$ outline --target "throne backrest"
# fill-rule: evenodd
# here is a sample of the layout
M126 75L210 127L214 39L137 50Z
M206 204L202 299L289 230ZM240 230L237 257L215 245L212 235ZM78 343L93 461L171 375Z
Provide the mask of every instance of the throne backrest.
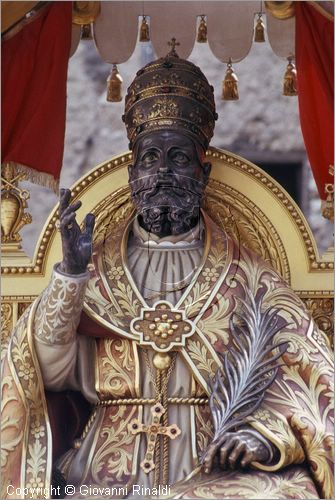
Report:
M204 208L214 221L242 244L250 248L276 269L306 304L318 325L332 340L333 324L333 261L330 253L320 258L313 235L300 209L288 194L275 180L254 164L232 153L214 148L210 148L207 155L212 164L212 173L206 192ZM2 301L2 338L5 345L18 318L35 297L48 285L54 263L61 261L61 241L55 225L58 217L57 205L46 222L38 242L33 260L30 264L18 261L16 265L5 266L7 261L3 258ZM133 209L129 193L127 168L132 160L132 155L128 152L105 162L97 166L79 180L72 188L72 201L80 199L83 204L77 215L80 222L87 212L93 212L96 216L96 224L94 237L96 243L128 216Z

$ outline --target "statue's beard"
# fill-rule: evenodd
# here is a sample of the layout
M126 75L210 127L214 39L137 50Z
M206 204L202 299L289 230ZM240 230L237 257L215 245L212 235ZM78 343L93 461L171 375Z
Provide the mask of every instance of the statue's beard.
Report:
M151 178L136 180L131 183L132 194L132 198L136 208L140 224L148 231L160 236L169 235L176 235L184 233L190 230L199 221L199 213L204 193L205 186L195 180L184 177L182 183L172 176L163 182L160 180Z

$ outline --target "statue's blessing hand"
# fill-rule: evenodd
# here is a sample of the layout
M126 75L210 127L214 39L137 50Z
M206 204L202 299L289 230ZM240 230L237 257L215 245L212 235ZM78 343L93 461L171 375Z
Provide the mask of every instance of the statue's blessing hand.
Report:
M70 205L71 191L68 189L60 189L59 216L59 227L61 235L63 256L63 259L60 265L60 271L69 274L80 274L86 272L88 264L92 255L92 246L93 232L95 220L95 216L90 213L85 216L85 227L82 232L76 220L76 212L81 206L80 200Z
M220 444L214 443L211 444L208 449L203 464L205 473L210 473L212 469L214 460L217 454L219 464L222 469L235 469L248 467L253 461L264 463L269 459L269 451L263 442L258 439L255 435L250 433L246 430L240 430L236 432L227 432L220 441Z

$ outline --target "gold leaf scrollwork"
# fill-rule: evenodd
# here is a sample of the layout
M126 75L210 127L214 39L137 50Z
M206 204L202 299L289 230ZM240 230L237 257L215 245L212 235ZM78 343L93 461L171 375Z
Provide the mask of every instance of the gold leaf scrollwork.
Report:
M121 482L125 477L130 476L132 467L133 453L133 447L136 436L128 432L128 424L137 414L137 407L130 407L121 406L113 409L113 413L110 412L106 415L99 434L99 440L98 444L91 467L92 478L95 483L104 486L108 486L110 482L114 481Z
M198 370L206 373L207 380L212 374L214 370L215 361L210 355L207 348L203 345L198 340L194 341L191 337L187 342L187 351L191 359L195 361Z
M209 407L203 408L199 406L195 406L194 408L197 426L196 438L197 444L198 454L200 455L202 451L206 449L209 445L213 438L213 430L212 421L210 415Z
M4 471L7 475L6 464L10 453L15 453L22 444L23 439L26 446L26 452L22 466L25 473L25 486L29 488L47 487L49 468L47 444L48 440L47 430L47 419L44 406L44 396L41 392L41 381L35 367L32 353L27 334L29 310L26 310L17 324L12 336L10 345L11 353L11 362L7 361L3 364L6 375L3 382L2 417L2 452ZM37 491L32 497L38 498Z
M52 281L43 293L36 311L34 322L34 329L35 335L45 343L51 343L60 345L68 343L71 339L77 327L77 320L80 315L82 304L82 300L85 293L86 284L86 280L73 280L72 278L65 276L58 277L54 275ZM55 318L57 318L57 328L55 325Z
M6 354L11 332L13 325L13 304L3 302L1 305L1 316L2 320L1 333L1 361Z
M228 315L229 307L229 300L225 298L220 294L218 294L216 303L212 305L211 311L209 316L206 316L205 320L200 319L198 323L199 329L209 338L211 343L214 344L219 340L222 340L224 345L227 345L229 341L229 319L230 315Z
M334 311L334 302L332 298L326 297L316 297L314 298L304 298L302 299L305 303L306 306L320 330L326 334L332 346L334 345L333 333L334 329L334 321L333 317ZM321 341L321 337L319 340Z
M118 339L106 339L103 344L102 361L98 364L102 367L100 376L99 389L100 394L105 398L117 398L126 394L130 397L135 397L134 382L132 378L132 369L134 361L132 350L132 344L129 340L117 338Z
M106 235L113 234L122 223L125 222L133 210L133 205L131 201L129 187L126 186L114 192L108 196L93 209L92 212L96 216L96 220L94 234L94 244L97 245L104 241Z
M209 296L210 289L210 285L208 281L200 283L196 282L192 289L190 294L187 297L185 301L185 310L189 318L195 317L200 310L203 304L203 300Z
M231 237L244 246L251 249L288 281L289 281L289 273L287 257L280 239L271 223L261 211L249 200L239 192L230 187L210 178L208 189L207 187L204 209L219 227L223 227Z
M299 468L293 470L289 470L280 475L269 474L258 472L256 477L245 471L239 473L233 472L221 473L221 477L217 474L211 479L203 480L199 485L197 484L189 488L184 496L178 498L192 498L196 499L207 498L213 499L230 498L240 498L241 490L241 483L243 486L243 497L252 500L256 500L262 498L275 498L282 499L289 498L310 499L316 494L316 490L310 486L310 480L306 476L306 472Z
M20 419L15 417L15 412L11 411L7 411L7 406L10 406L11 402L18 401L11 393L13 388L13 379L9 375L3 378L1 385L1 392L2 396L1 403L1 413L3 416L1 423L1 432L2 436L1 449L1 468L6 466L9 453L14 450L16 446L20 443L23 436L23 432L20 425ZM6 439L7 435L10 435L9 439ZM11 428L15 432L10 432Z
M299 436L308 459L312 465L313 475L319 485L323 485L325 498L332 498L333 480L328 462L334 455L333 428L326 422L333 422L333 390L331 382L333 378L330 366L323 362L311 364L306 378L302 373L302 367L298 364L282 366L283 376L281 381L276 380L274 388L269 390L265 400L267 405L273 404L288 409L292 416L290 422L295 434Z
M148 114L148 120L153 119L171 117L177 117L179 114L179 107L173 100L169 99L158 99L154 101L151 110Z

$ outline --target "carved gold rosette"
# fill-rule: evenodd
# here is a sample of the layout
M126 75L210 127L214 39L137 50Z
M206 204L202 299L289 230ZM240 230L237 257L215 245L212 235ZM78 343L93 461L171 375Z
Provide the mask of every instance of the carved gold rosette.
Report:
M166 301L159 301L154 304L153 308L141 308L140 317L136 318L132 321L130 326L131 330L136 336L140 334L140 345L149 346L156 351L161 352L169 352L173 347L184 346L186 338L193 334L195 327L193 323L186 318L183 310L174 309L172 305Z

